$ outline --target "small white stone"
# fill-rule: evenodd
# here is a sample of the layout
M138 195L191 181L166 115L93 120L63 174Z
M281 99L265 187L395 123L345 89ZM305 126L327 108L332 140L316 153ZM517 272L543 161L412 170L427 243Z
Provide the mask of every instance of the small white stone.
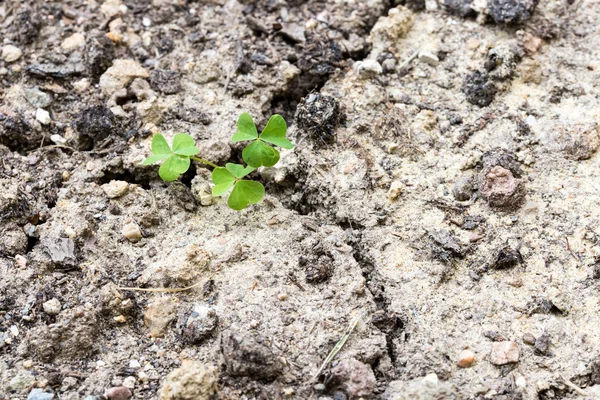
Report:
M139 361L134 359L135 360L130 360L129 365L130 369L131 368L137 369L141 367L141 365Z
M22 55L22 51L17 47L12 45L6 45L2 47L2 59L6 62L10 63L11 62L17 61Z
M383 72L382 66L375 60L365 60L361 61L357 61L353 66L353 68L359 77L366 79L379 75Z
M17 326L13 325L10 328L10 332L13 337L18 337L19 335L19 330Z
M23 269L26 268L27 264L27 260L24 256L20 255L16 255L15 258L15 262L19 268Z
M66 51L72 51L84 46L85 46L85 37L83 34L79 33L74 33L74 34L64 39L61 44L61 48Z
M420 50L418 57L420 61L428 64L432 66L437 66L439 63L439 58L434 54L428 51L424 50L422 50L421 52Z
M109 19L118 15L122 12L121 7L123 5L121 1L119 0L106 0L101 6L101 11L107 19Z
M104 366L107 364L103 361L101 360L97 360L99 361L96 361L96 366L99 368Z
M73 83L73 87L76 92L78 93L82 93L88 90L90 86L90 82L87 78L83 78Z
M60 135L56 134L54 134L50 136L50 139L53 143L61 145L65 144L67 141L65 138Z
M152 23L152 20L150 18L146 17L145 16L142 20L142 22L143 26L148 27L150 27Z
M143 371L139 371L137 375L138 375L138 379L143 382L147 382L149 379L149 378L148 374Z
M398 199L400 196L403 190L404 186L402 182L398 181L394 181L390 186L390 188L388 191L387 196L390 201L394 201Z
M40 123L44 125L48 125L51 121L50 115L48 111L38 108L36 111L36 120L40 122Z
M57 315L60 313L61 309L61 304L59 300L55 298L54 298L44 302L42 306L45 313L49 315Z
M132 376L127 376L123 381L123 386L129 389L134 389L136 384L136 378Z
M122 231L123 236L133 243L138 242L142 237L141 231L139 227L136 223L132 222L128 222L130 223L127 223L123 226Z
M129 186L129 182L115 180L111 180L110 182L101 186L102 189L108 198L112 199L120 197L127 193Z

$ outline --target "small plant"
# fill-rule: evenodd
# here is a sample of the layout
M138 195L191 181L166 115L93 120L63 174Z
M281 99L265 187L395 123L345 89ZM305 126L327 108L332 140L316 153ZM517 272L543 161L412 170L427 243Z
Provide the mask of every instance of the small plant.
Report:
M172 182L189 169L192 160L203 163L213 168L211 179L215 185L212 189L213 196L223 196L231 190L228 200L228 206L235 210L242 210L250 204L256 204L264 197L265 189L261 183L250 179L243 179L256 169L262 166L269 167L276 165L280 158L280 153L273 145L292 150L293 145L286 137L287 126L283 117L276 114L271 117L263 131L259 134L252 118L249 113L241 113L237 123L237 131L231 139L232 142L251 141L243 150L242 157L247 166L228 162L223 168L209 161L195 156L200 152L190 135L181 133L175 135L171 147L162 134L156 134L153 139L151 149L153 154L143 161L144 166L162 161L159 171L159 175L165 182Z

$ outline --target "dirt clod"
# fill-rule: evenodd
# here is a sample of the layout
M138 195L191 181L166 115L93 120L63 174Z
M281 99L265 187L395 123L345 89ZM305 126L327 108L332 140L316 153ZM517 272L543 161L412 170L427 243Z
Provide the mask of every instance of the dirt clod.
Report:
M491 0L488 4L489 14L496 23L514 23L526 21L530 18L534 11L539 0Z
M550 344L550 339L549 335L545 334L541 334L543 335L538 336L535 341L534 346L536 354L541 355L547 355L548 353L549 348Z
M86 46L85 59L86 65L92 77L97 79L110 67L115 56L115 48L114 43L103 34L98 34L96 35L90 35L87 41Z
M523 180L516 178L511 171L501 166L498 165L485 168L479 173L479 190L482 195L488 202L491 206L498 207L506 207L518 205L523 199L525 195L525 186Z
M468 102L474 105L481 107L489 106L491 104L495 97L497 90L493 82L490 81L486 72L476 71L466 77L462 86L462 90L466 97Z
M246 376L255 380L272 380L281 373L282 364L271 348L266 343L265 339L259 336L255 336L251 333L243 333L230 330L223 333L221 339L221 349L227 373L232 376Z
M353 397L369 396L372 392L376 384L376 379L371 367L353 358L340 360L331 370L332 381L342 386L347 394Z
M196 361L186 360L180 368L174 370L168 374L160 390L159 396L160 400L211 400L218 390L218 373L217 368L211 365L206 365Z
M75 122L75 125L80 135L79 141L82 146L90 150L89 145L94 144L94 145L99 143L110 135L116 134L118 127L116 118L110 109L102 105L98 105L84 109L78 116Z
M39 146L42 139L41 133L32 128L21 116L14 115L14 116L5 115L0 110L0 143L7 146L12 149L18 149L21 151L27 151Z
M153 89L165 94L175 94L181 90L181 77L179 73L175 71L165 70L156 69L150 73L150 82Z
M186 313L181 316L179 323L180 332L182 339L188 343L199 344L212 335L218 325L218 317L216 312L214 309L202 304L196 304Z
M338 103L333 97L322 95L318 93L312 93L302 99L296 110L295 119L299 129L308 133L311 138L327 142L331 142L335 140L335 129L342 120L343 116Z
M450 13L459 16L463 18L472 17L476 16L476 11L471 7L473 0L444 0L442 4L445 10Z
M152 302L145 311L144 316L144 323L149 330L149 336L155 338L164 336L169 325L176 317L177 303L170 297L160 297Z
M521 254L518 249L514 249L510 247L505 247L500 249L497 254L491 265L493 269L508 269L520 264L523 264L523 259Z

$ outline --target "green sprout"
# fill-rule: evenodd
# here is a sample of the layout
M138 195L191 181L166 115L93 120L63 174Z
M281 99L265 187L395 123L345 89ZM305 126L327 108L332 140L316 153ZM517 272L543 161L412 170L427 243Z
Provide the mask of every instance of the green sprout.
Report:
M243 112L239 118L237 124L238 129L231 139L232 142L253 141L243 149L242 158L248 166L228 162L223 168L209 161L195 156L200 152L192 138L189 134L180 133L175 135L171 147L162 134L156 134L153 138L151 148L153 154L143 161L143 166L163 161L158 174L165 182L173 182L189 169L192 160L205 164L213 168L212 179L215 186L211 189L213 196L223 196L231 191L227 202L230 208L237 210L242 210L250 204L257 204L264 196L265 190L263 185L259 182L244 178L261 166L270 167L276 165L280 158L280 152L271 145L278 146L287 149L292 149L293 145L286 137L287 126L285 120L279 115L273 115L259 136L251 115Z

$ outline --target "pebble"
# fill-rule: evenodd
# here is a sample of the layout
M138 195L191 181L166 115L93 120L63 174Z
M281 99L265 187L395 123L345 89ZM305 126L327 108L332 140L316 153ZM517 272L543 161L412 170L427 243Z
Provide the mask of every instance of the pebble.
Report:
M44 392L44 390L40 388L33 388L27 397L27 400L50 400L54 399L55 395L51 393Z
M6 45L2 47L2 59L6 62L10 63L11 62L17 61L22 55L22 51L17 47L12 45Z
M127 8L122 8L124 7L123 3L119 0L107 0L101 5L100 9L102 13L107 19L111 19L113 17L120 15L122 12L127 10Z
M136 78L148 78L149 74L137 61L126 59L115 59L113 63L100 78L99 84L103 94L109 97L115 92L126 87L131 82Z
M50 115L48 111L44 110L45 109L37 108L35 116L36 116L36 120L40 122L43 125L48 125L51 121Z
M432 66L437 66L439 63L439 59L436 55L431 52L424 50L423 50L419 52L418 57L420 61L428 64Z
M122 386L118 386L120 387L114 387L107 389L104 395L109 399L112 400L127 400L132 397L132 393L129 388Z
M37 108L41 108L43 109L47 107L51 104L53 100L51 95L42 91L37 87L30 88L24 89L24 93L27 100L33 107Z
M136 382L136 378L132 376L127 376L123 381L123 386L132 390L135 388Z
M129 364L129 368L137 369L142 367L139 361L134 359L135 360L130 360Z
M490 362L495 365L503 365L511 363L515 363L519 361L519 355L520 357L519 349L517 343L510 341L504 341L500 342L496 342L492 343L492 348L490 356Z
M24 269L26 268L27 264L27 260L24 256L20 255L16 255L15 258L15 262L19 268Z
M54 134L50 136L50 140L54 143L56 144L63 145L67 143L67 140L63 137L62 136L57 134Z
M362 61L357 61L353 66L353 68L359 77L363 79L368 79L381 74L383 70L382 66L375 60L364 60Z
M340 360L331 370L331 374L335 381L340 382L346 391L352 398L367 397L371 395L376 385L376 379L373 371L370 365L365 364L353 358Z
M536 339L534 335L530 333L525 333L522 338L524 343L531 345L534 345Z
M188 313L185 313L180 320L179 326L183 340L189 343L200 343L211 335L218 325L219 320L216 311L212 308L206 305L200 304L195 304Z
M149 329L149 336L155 338L163 336L168 326L176 317L177 304L171 297L160 297L151 304L148 307L144 314L144 323Z
M90 83L89 79L85 78L79 80L74 82L73 85L74 90L78 93L82 93L86 91L90 88Z
M470 200L474 190L474 181L473 176L471 174L459 177L455 182L452 187L452 192L455 199L459 201L466 201Z
M64 39L61 44L61 48L66 51L72 51L85 46L85 37L83 34L79 33L74 33L74 34Z
M394 201L398 199L400 196L403 190L404 186L402 182L398 181L394 181L390 186L390 188L387 193L387 196L390 201Z
M459 354L457 362L457 366L461 368L466 368L470 367L473 363L475 358L475 353L469 350L464 350Z
M33 367L33 361L31 360L25 360L23 363L23 367L27 369L29 369Z
M115 180L111 180L110 182L101 186L102 189L108 198L112 199L120 197L127 193L129 186L129 182Z
M288 296L287 293L286 293L282 292L284 293L280 293L278 294L278 298L280 301L284 301L287 300Z
M44 302L42 306L45 313L49 315L57 315L60 313L61 309L61 304L59 300L55 298L53 298L49 300L45 302Z
M122 235L131 242L134 243L138 242L142 238L142 234L140 229L138 225L134 222L128 222L123 226L122 231Z

